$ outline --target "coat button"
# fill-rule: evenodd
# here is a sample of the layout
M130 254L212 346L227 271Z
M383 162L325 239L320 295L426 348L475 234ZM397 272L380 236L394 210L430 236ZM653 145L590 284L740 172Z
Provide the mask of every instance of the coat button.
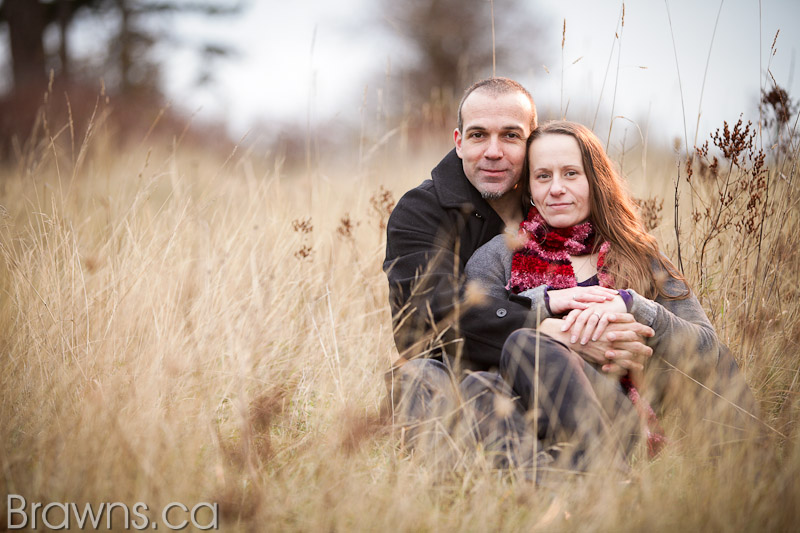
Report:
M483 218L481 214L477 212L475 212L474 215L476 218L481 219Z
M507 310L504 308L500 308L496 310L496 315L501 318L506 316L507 314Z

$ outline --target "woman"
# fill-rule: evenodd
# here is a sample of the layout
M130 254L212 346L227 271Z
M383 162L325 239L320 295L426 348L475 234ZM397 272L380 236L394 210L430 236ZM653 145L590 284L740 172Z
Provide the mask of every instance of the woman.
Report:
M535 408L538 438L551 442L565 439L575 445L574 467L586 469L589 458L604 450L623 464L643 421L648 425L650 452L656 454L663 441L652 408L638 397L638 388L643 388L653 405L660 403L667 385L667 370L673 367L702 382L718 362L720 346L713 327L683 278L659 250L655 239L644 231L633 202L596 136L584 126L569 122L550 122L535 130L529 140L526 198L531 205L527 218L520 226L521 248L511 251L504 236L498 236L474 253L466 268L466 275L493 296L517 295L528 299L541 320L537 329L518 330L506 341L500 371L526 409ZM655 356L648 364L631 350L628 343L643 342L645 337ZM647 365L649 379L645 385L643 371Z

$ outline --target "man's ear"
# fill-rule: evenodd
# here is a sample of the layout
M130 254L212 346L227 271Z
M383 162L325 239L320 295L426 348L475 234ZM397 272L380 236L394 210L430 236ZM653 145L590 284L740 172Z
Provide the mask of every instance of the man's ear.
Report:
M457 127L454 131L454 141L457 155L461 158L462 157L461 150L462 138L463 140L461 133Z

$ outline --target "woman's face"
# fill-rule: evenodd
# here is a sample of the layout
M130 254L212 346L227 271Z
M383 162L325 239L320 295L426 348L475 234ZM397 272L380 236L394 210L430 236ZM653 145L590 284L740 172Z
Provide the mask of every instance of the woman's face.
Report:
M556 228L566 228L586 221L590 216L589 192L589 183L583 166L580 148L576 139L570 135L562 134L546 134L533 141L529 148L528 159L530 171L530 189L532 198L538 210L549 226Z

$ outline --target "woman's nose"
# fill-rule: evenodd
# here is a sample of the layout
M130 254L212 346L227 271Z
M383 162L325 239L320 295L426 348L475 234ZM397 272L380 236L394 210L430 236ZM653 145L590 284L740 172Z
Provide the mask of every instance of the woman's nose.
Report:
M563 183L560 176L554 176L551 184L550 193L555 195L562 194L565 190Z

